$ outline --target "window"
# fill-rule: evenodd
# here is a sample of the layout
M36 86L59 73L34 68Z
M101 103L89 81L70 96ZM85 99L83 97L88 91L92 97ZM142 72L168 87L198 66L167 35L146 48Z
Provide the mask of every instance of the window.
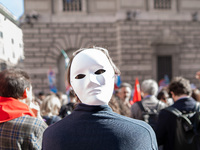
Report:
M171 0L154 0L154 8L157 9L171 9Z
M15 57L15 52L12 53L13 57L14 59Z
M11 43L14 44L14 39L11 39Z
M63 0L63 11L82 11L82 5L81 0Z
M7 69L7 67L6 63L0 63L0 71L2 71L6 69Z
M172 77L172 56L168 55L168 56L163 55L165 56L157 56L157 75L158 81L159 81L165 77L167 75L169 78L170 80Z
M0 31L0 38L3 38L3 32Z

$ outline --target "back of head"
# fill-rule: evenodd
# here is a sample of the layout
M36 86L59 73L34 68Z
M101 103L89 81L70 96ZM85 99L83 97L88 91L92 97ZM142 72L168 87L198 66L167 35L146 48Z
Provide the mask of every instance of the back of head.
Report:
M38 97L41 101L42 100L46 97L45 93L41 91L41 92L38 93Z
M59 99L56 95L50 95L46 97L43 102L41 106L41 115L43 116L47 116L58 115L61 105L61 103Z
M0 73L0 96L5 97L12 97L18 99L23 97L24 90L28 87L32 86L31 85L31 83L29 75L25 72L21 70L13 69L7 69L9 70L5 70L1 72Z
M166 90L162 90L158 93L157 98L160 100L167 100L167 99L169 96L167 91Z
M175 77L171 82L168 87L169 91L169 93L173 92L175 95L179 96L184 94L189 95L190 95L192 91L189 80L186 79L182 77Z
M158 84L156 83L157 82L151 79L147 79L149 80L145 80L142 82L141 89L144 93L146 93L150 95L156 95L158 91Z

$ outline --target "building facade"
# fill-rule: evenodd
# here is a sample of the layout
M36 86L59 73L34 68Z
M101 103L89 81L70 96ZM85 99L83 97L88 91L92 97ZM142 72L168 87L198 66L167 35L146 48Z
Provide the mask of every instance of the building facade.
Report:
M104 47L108 49L110 54L114 61L121 71L121 81L128 82L134 85L136 76L141 82L145 79L152 78L159 82L166 74L170 80L175 76L182 76L188 79L199 88L199 84L195 77L196 71L200 70L200 0L106 0L24 0L25 12L21 20L21 25L24 36L24 45L25 55L24 66L27 71L31 74L33 82L33 87L35 92L44 91L49 92L49 85L47 76L49 69L54 70L56 77L56 85L59 91L65 92L65 63L61 50L64 50L70 58L73 51L82 47L86 47L95 45Z
M24 57L23 44L23 36L21 28L19 28L18 23L16 20L16 19L4 6L0 4L0 71L1 71L7 68L12 68L19 64L19 62L23 61Z

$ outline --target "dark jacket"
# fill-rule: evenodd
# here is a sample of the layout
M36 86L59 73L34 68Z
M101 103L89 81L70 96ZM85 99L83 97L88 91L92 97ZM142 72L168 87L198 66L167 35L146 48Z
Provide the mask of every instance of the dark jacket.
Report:
M59 116L62 118L64 118L64 117L69 115L70 114L71 114L75 107L75 103L69 102L69 103L62 106L59 112Z
M52 116L42 116L43 120L45 121L47 125L51 125L55 123L56 122L60 121L62 118L59 116L54 115Z
M175 135L176 123L176 116L164 109L162 110L161 111L159 115L158 122L158 123L156 131L157 141L158 141L158 145L163 145L163 150L173 150L174 148ZM187 112L194 111L196 102L193 98L184 98L176 101L172 106L172 107L176 108L182 112L184 111Z
M108 105L95 106L91 106L83 104L79 104L71 114L60 121L51 126L45 131L43 141L43 150L61 150L65 149L70 150L137 150L157 150L157 145L155 135L153 131L149 125L142 121L137 120L123 116L113 112Z

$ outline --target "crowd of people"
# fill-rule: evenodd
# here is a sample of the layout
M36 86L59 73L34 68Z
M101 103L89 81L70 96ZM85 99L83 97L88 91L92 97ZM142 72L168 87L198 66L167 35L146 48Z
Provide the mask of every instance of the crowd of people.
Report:
M114 64L106 49L98 47L93 47L78 50L74 53L68 65L67 76L67 80L71 88L69 94L61 93L45 93L41 92L33 97L31 81L28 74L22 70L14 69L10 69L0 72L0 149L28 149L59 150L63 149L84 150L125 150L134 149L141 150L150 149L155 150L159 149L168 150L176 150L175 136L176 128L176 117L165 108L173 107L182 112L195 112L196 102L200 101L200 93L199 89L192 89L189 81L182 77L177 77L173 78L169 85L160 89L156 81L152 79L144 80L141 85L141 94L142 100L131 105L133 87L128 83L122 83L119 88L114 90L115 77L120 74L120 70ZM196 72L196 78L200 80L200 72Z

